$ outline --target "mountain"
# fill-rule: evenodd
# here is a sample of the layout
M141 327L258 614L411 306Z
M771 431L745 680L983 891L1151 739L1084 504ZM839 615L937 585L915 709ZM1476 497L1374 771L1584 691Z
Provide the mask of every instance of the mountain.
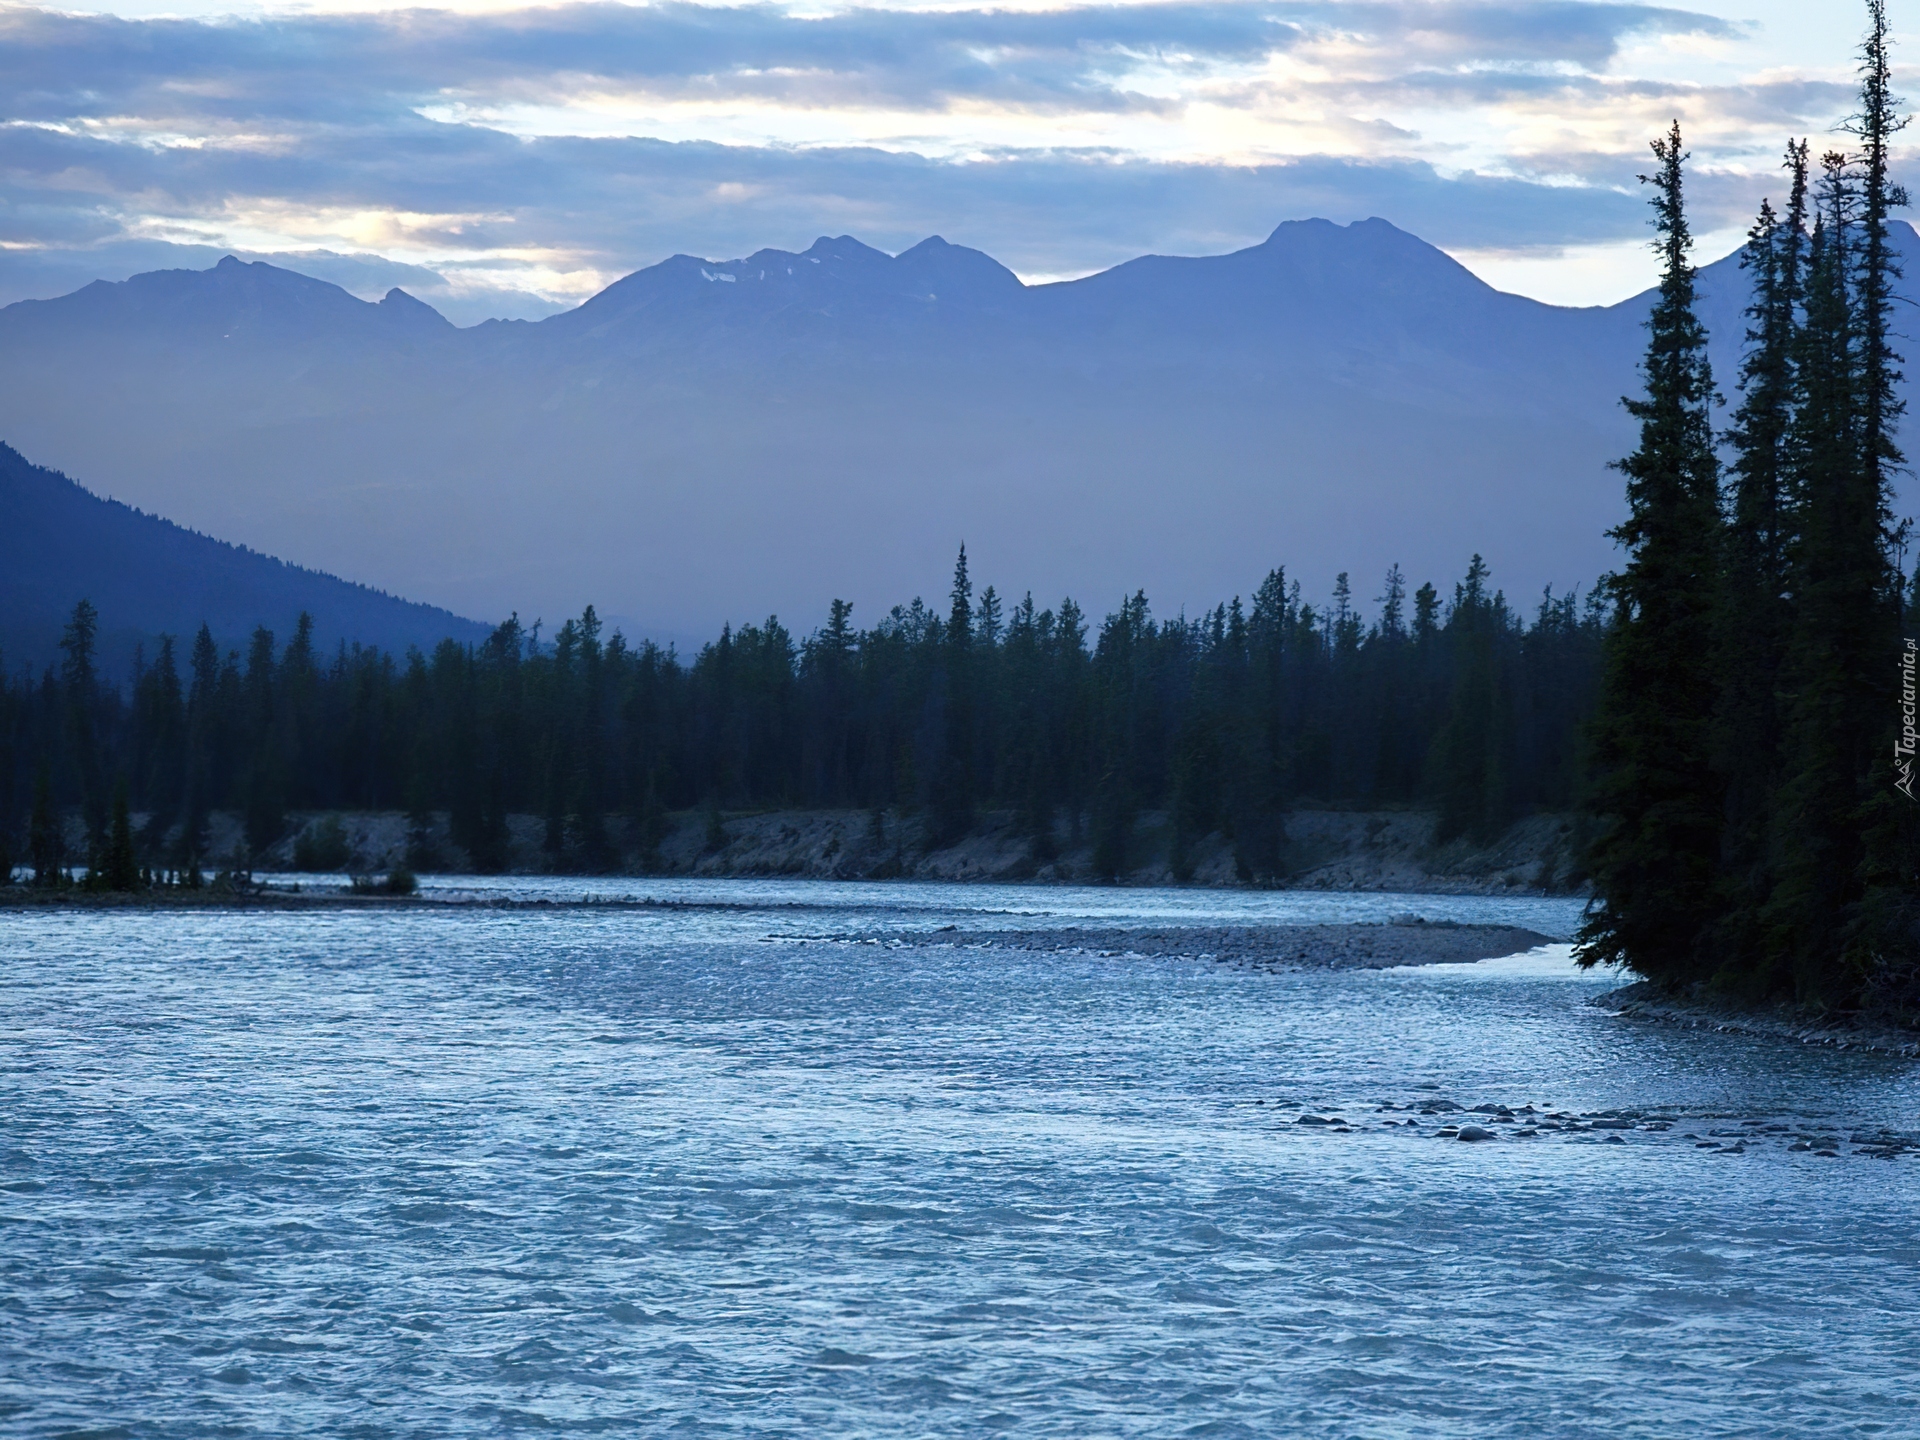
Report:
M205 622L225 648L242 649L255 626L266 625L284 644L302 611L311 613L323 653L342 641L368 643L399 653L411 644L428 650L441 639L479 640L488 628L440 609L414 604L200 535L87 491L61 474L33 465L8 446L0 445L0 661L10 669L25 663L37 668L58 661L58 641L77 601L89 599L100 613L100 658L108 672L123 672L138 645L151 657L158 635L169 632L185 645Z
M1390 562L1445 588L1478 550L1511 595L1588 582L1616 559L1604 532L1621 515L1620 480L1607 467L1633 440L1618 398L1634 389L1648 296L1609 308L1563 309L1494 290L1436 248L1381 220L1283 223L1266 242L1225 256L1143 258L1077 281L1028 287L987 255L934 238L893 257L844 236L722 263L681 255L627 277L562 315L457 329L399 290L373 305L306 276L229 258L207 272L163 271L0 310L0 433L123 497L260 549L474 614L558 617L591 601L632 633L684 639L773 612L807 629L837 594L864 616L914 593L938 593L962 539L978 580L1103 607L1143 585L1161 614L1249 591L1278 563L1320 595L1343 569L1367 597ZM1723 390L1734 388L1744 281L1732 257L1702 273ZM1920 240L1901 226L1902 248L1920 260Z

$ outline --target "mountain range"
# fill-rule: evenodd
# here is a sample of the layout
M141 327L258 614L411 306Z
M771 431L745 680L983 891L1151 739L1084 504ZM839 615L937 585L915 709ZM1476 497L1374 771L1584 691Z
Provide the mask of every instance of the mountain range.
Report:
M1340 570L1368 597L1391 562L1445 590L1479 551L1510 595L1589 582L1616 559L1604 532L1621 516L1620 478L1606 466L1633 443L1618 397L1634 390L1648 296L1588 310L1556 307L1495 290L1435 247L1377 219L1283 223L1263 244L1212 258L1145 257L1078 281L1028 286L984 253L933 238L893 257L846 236L721 262L680 255L620 280L575 309L538 322L494 321L462 330L399 289L375 304L294 272L228 258L206 271L162 271L0 309L0 436L100 491L248 546L474 616L557 619L591 601L633 633L683 640L774 612L804 630L840 595L870 624L886 603L943 591L955 548L966 542L977 580L1102 609L1143 586L1161 614L1248 592L1277 564L1321 596ZM1722 389L1733 392L1745 281L1732 256L1703 269L1701 285ZM1911 274L1920 238L1898 226Z

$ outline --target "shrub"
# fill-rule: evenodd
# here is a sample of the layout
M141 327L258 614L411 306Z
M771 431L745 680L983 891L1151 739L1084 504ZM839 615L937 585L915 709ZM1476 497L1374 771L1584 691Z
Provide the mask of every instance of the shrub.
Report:
M350 861L350 847L344 828L337 816L330 815L307 826L296 839L294 850L295 869L306 872L330 872L344 870Z

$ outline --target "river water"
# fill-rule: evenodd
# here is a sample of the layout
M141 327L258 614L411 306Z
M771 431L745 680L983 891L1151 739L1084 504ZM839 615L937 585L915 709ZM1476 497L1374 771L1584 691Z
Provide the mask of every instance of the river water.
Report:
M1884 1057L1642 1025L1583 1003L1615 981L1575 973L1564 944L1474 966L1291 974L1093 949L1064 953L995 947L991 929L1383 919L1400 911L1571 934L1576 906L1551 900L632 880L432 882L431 895L480 888L531 899L649 894L674 906L370 913L0 913L0 1433L41 1436L452 1436L522 1432L784 1436L1776 1436L1920 1434L1920 1159L1869 1154L1871 1133L1915 1128L1920 1071ZM1439 1131L1471 1117L1499 1138L1467 1145Z

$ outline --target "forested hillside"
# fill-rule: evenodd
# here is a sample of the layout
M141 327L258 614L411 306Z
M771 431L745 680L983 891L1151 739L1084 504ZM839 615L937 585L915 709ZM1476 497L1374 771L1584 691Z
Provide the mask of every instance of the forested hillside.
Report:
M152 655L160 633L191 634L204 623L221 643L240 645L257 625L289 633L303 611L312 617L316 642L329 647L345 639L401 651L409 645L431 646L443 638L478 639L486 629L449 612L409 602L210 538L89 492L57 472L31 464L13 448L0 443L0 668L55 663L63 630L77 602L89 599L104 617L94 663L117 680L126 676L141 645Z

